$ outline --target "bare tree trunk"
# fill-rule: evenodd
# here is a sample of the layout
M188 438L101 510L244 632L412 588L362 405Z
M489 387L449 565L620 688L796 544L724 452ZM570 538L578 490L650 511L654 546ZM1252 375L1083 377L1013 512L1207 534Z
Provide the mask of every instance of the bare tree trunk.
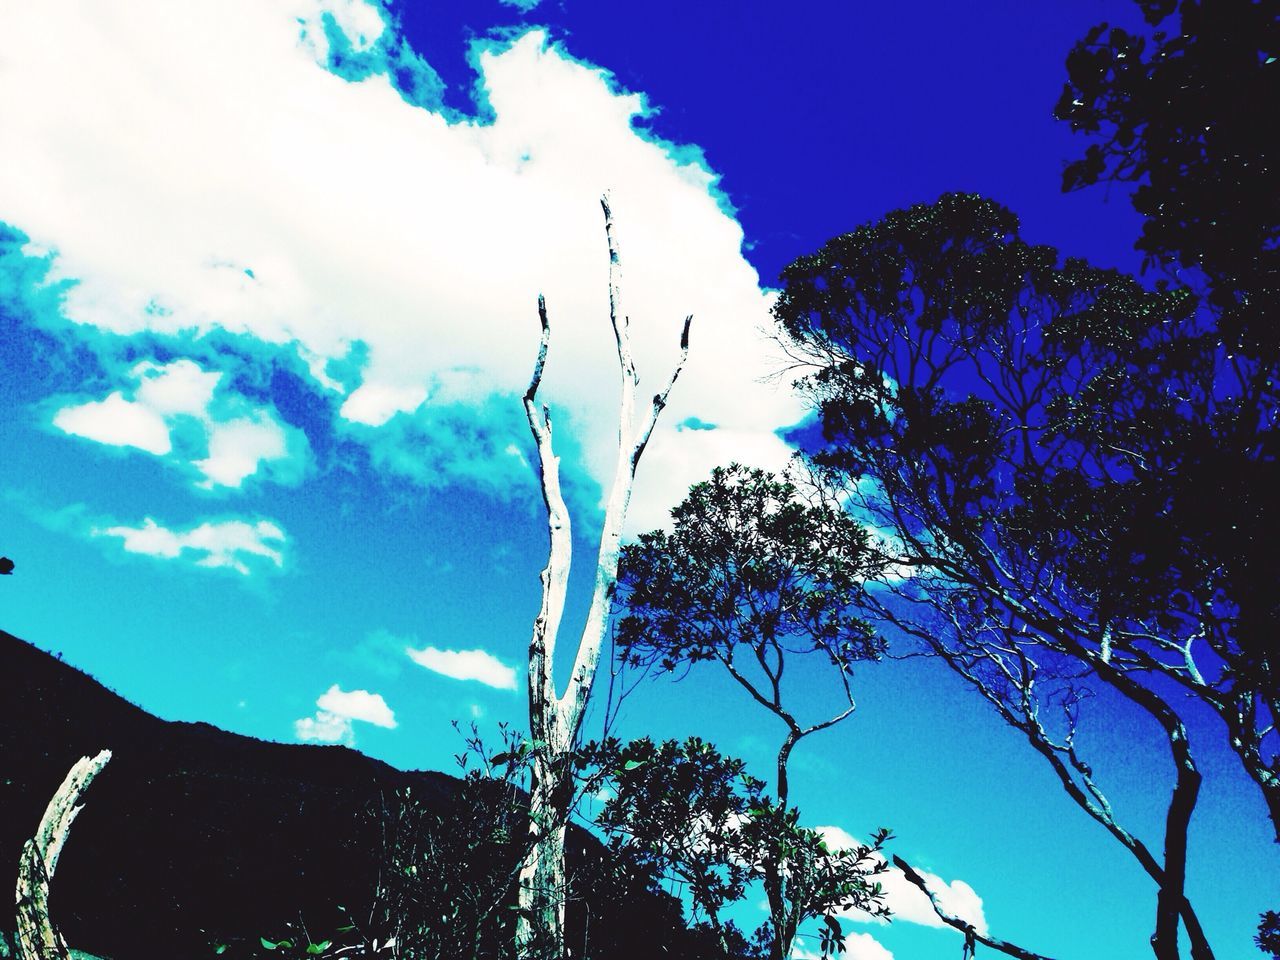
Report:
M35 836L24 844L19 864L16 892L17 930L17 952L20 960L70 960L67 945L52 923L48 907L50 884L73 820L83 808L78 802L89 785L111 758L110 750L104 750L96 756L81 758L71 769L47 806Z
M564 694L558 693L554 677L555 644L566 600L571 553L571 522L560 486L558 456L553 452L551 411L545 406L539 407L536 397L544 370L550 339L550 327L544 298L539 297L538 310L542 333L539 351L524 405L538 453L543 496L548 515L549 557L541 576L543 598L530 640L528 685L533 756L528 852L518 878L517 954L524 960L560 960L568 955L564 933L566 889L565 833L573 795L572 758L601 655L616 578L621 535L637 466L671 389L687 358L690 317L685 318L680 344L680 358L664 390L654 396L648 418L636 431L636 393L639 380L631 353L629 321L621 305L621 265L608 196L601 199L610 258L609 275L610 313L622 377L619 411L618 455L613 483L607 502L590 607Z

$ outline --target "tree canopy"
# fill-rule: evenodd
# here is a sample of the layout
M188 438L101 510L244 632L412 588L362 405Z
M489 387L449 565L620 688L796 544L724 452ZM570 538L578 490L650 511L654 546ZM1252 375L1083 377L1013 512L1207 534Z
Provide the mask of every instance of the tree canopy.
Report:
M1160 887L1157 954L1174 957L1179 912L1195 940L1197 923L1182 893L1187 828L1200 783L1177 698L1151 677L1159 675L1198 695L1227 721L1232 747L1276 811L1276 684L1266 643L1275 603L1258 572L1275 570L1273 558L1247 549L1231 560L1231 544L1264 532L1271 470L1255 372L1220 349L1192 294L1160 285L1151 290L1117 271L1099 269L1020 239L1015 215L988 199L953 193L838 237L785 270L776 313L808 394L820 414L825 445L814 458L884 544L882 590L867 593L877 616L947 659L1053 764L1069 793L1136 856ZM1118 822L1073 737L1082 699L1095 682L1109 687L1148 713L1167 737L1175 772L1161 862Z
M1211 304L1223 314L1223 335L1241 349L1276 346L1276 307L1280 286L1280 163L1271 119L1280 103L1280 20L1272 4L1250 0L1137 0L1147 22L1154 29L1151 37L1099 24L1075 45L1066 59L1068 79L1055 114L1095 140L1064 171L1065 190L1111 180L1135 183L1133 204L1146 221L1137 244L1153 264L1198 269L1208 278Z
M816 834L802 830L789 803L788 764L792 749L802 738L835 725L853 712L852 668L857 662L879 658L884 643L862 616L862 591L877 556L865 527L810 488L808 500L795 482L737 464L717 469L672 511L673 530L649 532L623 549L619 569L619 596L624 614L617 626L617 640L624 660L672 671L705 662L717 662L753 700L784 723L787 730L777 756L776 800L748 796L749 816L735 834L737 844L749 837L753 855L736 854L758 866L770 909L769 954L778 960L788 955L800 925L811 917L829 917L846 889L842 876L856 877L862 854L847 863L822 851ZM818 717L803 714L783 683L789 661L813 657L831 670L836 706ZM821 712L823 699L810 684L799 689L808 712Z

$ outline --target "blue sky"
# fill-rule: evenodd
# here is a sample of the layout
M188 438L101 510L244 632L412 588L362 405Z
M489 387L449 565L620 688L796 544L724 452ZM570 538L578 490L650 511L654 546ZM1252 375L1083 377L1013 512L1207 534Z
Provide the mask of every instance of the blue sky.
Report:
M1050 117L1070 43L1097 20L1136 21L1129 2L849 3L698 5L670 2L407 2L388 9L359 0L46 2L0 12L0 111L10 137L0 167L0 549L19 565L0 593L0 626L64 657L154 713L269 738L346 742L399 766L449 769L460 744L448 722L522 720L524 654L547 537L520 398L537 348L536 294L546 293L554 330L547 382L576 525L577 597L588 583L616 394L598 194L613 189L642 378L664 378L684 314L695 314L692 356L639 473L630 529L649 529L711 466L734 459L777 468L805 411L787 388L767 338L769 286L790 259L883 212L957 189L986 193L1020 213L1028 239L1133 270L1138 223L1121 189L1061 195L1060 167L1083 146ZM792 792L809 822L864 836L882 823L895 829L898 851L939 877L999 935L1055 957L1129 958L1146 952L1155 893L1133 861L1067 800L1021 743L937 666L915 660L863 669L855 717L796 750ZM1194 826L1190 892L1221 958L1250 957L1257 912L1280 905L1280 862L1260 800L1215 747L1209 720L1197 730L1207 780ZM781 732L710 671L643 684L624 708L622 734L707 737L766 773ZM1153 730L1103 699L1085 723L1101 779L1134 832L1158 842L1163 761ZM960 940L903 899L899 924L850 926L853 960L954 956Z

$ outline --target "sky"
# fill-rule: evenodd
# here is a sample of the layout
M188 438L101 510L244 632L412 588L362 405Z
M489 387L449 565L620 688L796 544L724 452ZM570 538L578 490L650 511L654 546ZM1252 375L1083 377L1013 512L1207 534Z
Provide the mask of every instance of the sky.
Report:
M347 744L400 767L450 770L462 744L450 721L476 722L484 735L525 716L523 662L548 546L532 445L520 403L538 346L537 294L546 295L553 336L545 383L575 526L574 603L564 637L581 624L615 440L617 374L609 322L601 192L612 194L642 392L669 376L683 317L694 315L690 358L638 472L628 532L658 527L689 486L729 460L778 469L806 423L770 338L769 306L780 269L836 234L951 189L985 193L1017 212L1028 240L1135 271L1138 221L1122 188L1060 193L1061 166L1084 146L1051 117L1070 43L1098 20L1136 24L1134 5L1116 0L792 4L534 0L218 0L0 2L0 445L0 550L18 565L0 586L0 626L62 657L155 714L283 741ZM1148 950L1155 891L1132 860L1061 793L1047 768L938 665L919 660L871 665L858 672L856 715L796 748L791 791L805 818L837 841L892 827L895 851L930 872L954 908L1004 938L1055 957L1130 958ZM1250 940L1260 910L1280 906L1280 858L1256 792L1216 749L1209 719L1196 728L1206 783L1193 826L1189 891L1221 959L1259 957ZM766 774L783 733L719 675L703 670L642 683L624 704L618 734L705 737ZM1122 819L1157 847L1167 771L1156 731L1101 697L1082 734ZM898 922L848 924L850 960L955 956L961 941L899 883L891 892ZM825 706L820 669L796 670L806 707Z

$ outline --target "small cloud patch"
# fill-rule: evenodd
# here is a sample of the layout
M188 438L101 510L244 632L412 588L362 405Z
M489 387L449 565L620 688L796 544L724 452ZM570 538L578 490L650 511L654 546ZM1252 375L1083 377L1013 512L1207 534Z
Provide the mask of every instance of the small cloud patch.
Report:
M852 933L845 940L845 960L894 960L894 954L868 933Z
M137 449L154 455L186 461L203 476L197 485L203 488L239 488L263 466L290 458L289 439L285 429L268 411L251 408L242 397L224 390L214 398L224 373L206 370L190 359L179 359L166 364L141 362L128 372L135 385L128 397L125 391L114 391L103 400L65 406L54 414L52 425L65 433L107 445ZM205 456L186 449L181 441L183 425L195 425L199 437L196 446Z
M139 528L120 525L103 528L94 527L90 533L96 537L118 537L125 552L169 560L184 560L204 568L228 568L247 576L252 572L251 564L264 562L279 568L283 567L283 547L287 537L279 526L265 519L254 523L238 520L202 523L186 531L170 530L148 517Z
M420 651L408 646L405 652L415 662L429 670L454 679L476 681L497 689L516 690L516 671L485 651L480 649L455 651L443 650L428 646Z
M135 448L157 456L167 455L171 450L170 432L164 418L155 411L141 404L125 399L121 393L115 392L104 399L60 409L53 419L53 425L65 433L111 446Z
M317 710L313 716L298 719L294 725L295 736L300 740L314 742L355 744L354 723L358 721L387 729L394 729L397 725L394 714L381 695L362 689L343 691L338 684L334 684L316 700Z

